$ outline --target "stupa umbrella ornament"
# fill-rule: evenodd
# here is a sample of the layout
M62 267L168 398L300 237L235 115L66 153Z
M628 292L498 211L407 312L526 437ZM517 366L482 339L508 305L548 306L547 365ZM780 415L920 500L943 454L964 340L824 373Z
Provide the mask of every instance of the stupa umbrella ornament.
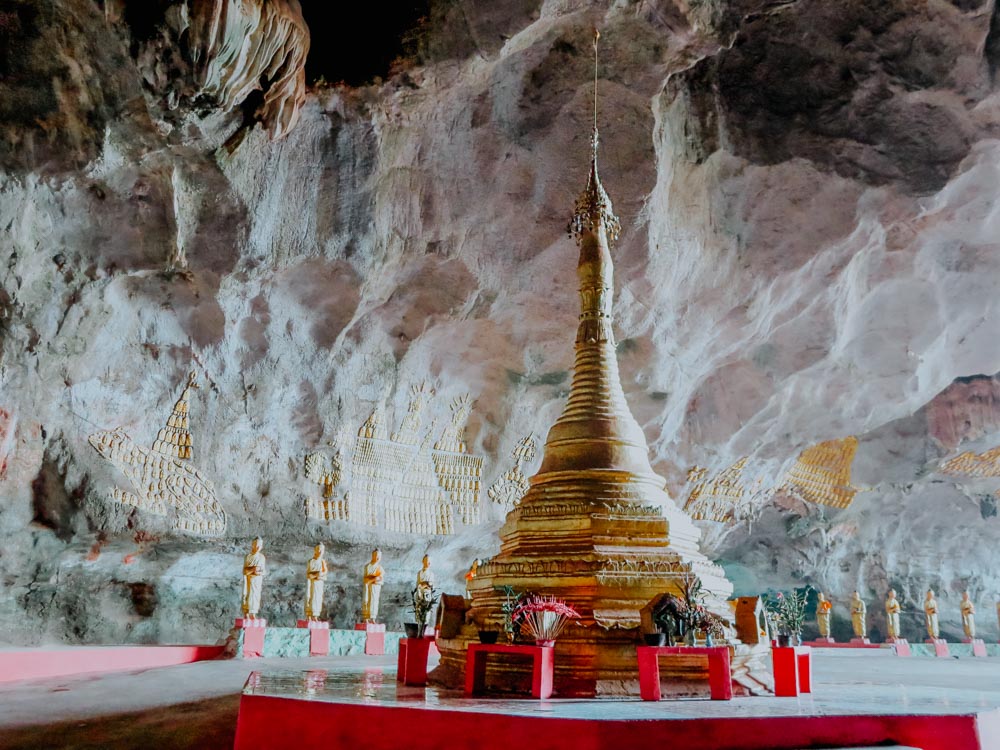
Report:
M620 381L613 330L613 267L610 248L621 228L598 172L599 135L595 119L588 181L576 204L568 229L580 248L577 270L581 308L575 342L575 365L569 397L561 415L548 433L541 465L521 502L510 511L500 532L500 553L481 565L471 587L471 619L479 626L495 620L504 586L560 599L581 615L558 639L555 667L556 691L566 696L630 692L629 684L637 685L635 646L639 639L640 610L657 594L678 590L678 580L694 573L703 583L708 608L727 619L732 613L725 600L733 589L722 570L698 551L699 530L664 490L665 480L652 470L646 438L628 407ZM440 643L442 679L461 672L466 639ZM476 629L469 627L463 636L472 641Z

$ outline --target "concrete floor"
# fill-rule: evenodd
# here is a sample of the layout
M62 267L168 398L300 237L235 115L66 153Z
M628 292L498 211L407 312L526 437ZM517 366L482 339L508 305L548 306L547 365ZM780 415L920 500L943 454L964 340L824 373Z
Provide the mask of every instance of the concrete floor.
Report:
M394 679L395 657L335 657L327 658L210 661L132 673L122 673L0 684L0 748L232 748L240 693L251 669L278 677L313 669L356 673L365 668L382 668L378 699L417 701L422 690L410 688L397 694ZM548 701L545 709L538 701L511 701L501 710L530 712L548 710L571 715L577 711L640 714L653 710L687 716L725 713L729 715L824 714L883 712L957 713L986 711L1000 707L1000 659L967 659L899 658L880 650L860 651L815 651L813 696L796 699L747 698L725 703L696 700L654 704L631 701ZM326 681L332 692L349 682L333 678ZM427 702L437 702L435 691L428 691Z

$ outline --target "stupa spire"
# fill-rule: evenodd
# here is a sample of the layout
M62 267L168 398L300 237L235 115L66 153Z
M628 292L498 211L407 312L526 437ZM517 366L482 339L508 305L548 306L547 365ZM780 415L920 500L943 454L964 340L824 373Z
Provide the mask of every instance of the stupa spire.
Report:
M577 269L581 309L575 343L576 355L572 387L563 413L548 435L540 475L568 469L624 469L653 478L660 488L665 484L650 468L645 437L628 408L620 382L613 330L613 265L610 249L620 232L620 222L614 213L611 201L600 180L598 169L599 132L597 122L597 80L599 31L594 31L594 116L590 173L585 188L577 199L568 230L581 250Z

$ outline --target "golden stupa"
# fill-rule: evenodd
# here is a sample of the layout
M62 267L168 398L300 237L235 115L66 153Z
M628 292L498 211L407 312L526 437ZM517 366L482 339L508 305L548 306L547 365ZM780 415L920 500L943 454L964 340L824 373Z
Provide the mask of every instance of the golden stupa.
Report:
M665 481L652 470L646 438L629 409L620 382L612 324L613 296L611 244L617 237L620 225L598 176L596 106L589 182L577 201L569 228L580 249L578 272L581 310L575 344L575 365L571 389L565 409L548 434L542 463L521 502L510 511L500 532L500 553L481 564L470 589L471 603L463 630L455 639L440 639L440 681L453 684L464 669L464 650L479 628L498 629L503 586L563 598L581 613L581 620L566 629L555 645L555 688L557 695L589 696L638 692L635 646L640 642L640 610L659 593L678 592L680 578L694 573L709 593L705 606L731 622L734 613L726 600L733 590L722 569L699 552L700 531L664 490ZM514 676L522 667L497 663L489 673L501 683L506 669ZM688 665L698 672L697 658Z

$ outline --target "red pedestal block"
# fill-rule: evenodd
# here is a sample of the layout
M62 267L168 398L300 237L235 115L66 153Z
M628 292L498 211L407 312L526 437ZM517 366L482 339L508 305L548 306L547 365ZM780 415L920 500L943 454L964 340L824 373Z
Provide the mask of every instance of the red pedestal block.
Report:
M256 658L262 656L267 620L262 618L246 619L248 618L236 618L235 623L235 627L244 631L243 648L243 658Z
M946 640L940 639L933 639L929 638L925 639L925 643L933 645L935 649L935 657L949 657L950 654Z
M329 654L329 633L330 627L329 622L304 620L297 620L297 628L308 628L310 632L310 656L324 656Z
M355 630L362 630L366 632L366 636L364 652L367 655L384 655L385 651L385 639L386 625L381 623L356 623Z
M815 640L807 642L803 645L813 645L820 646L832 644L835 644L836 642L834 638L829 636L824 637L819 635Z
M493 644L470 644L467 649L465 683L465 696L470 697L485 691L486 667L486 659L489 654L514 654L531 656L533 664L531 696L538 699L546 699L552 696L553 688L554 658L554 647L546 646Z
M730 663L730 654L728 646L708 647L670 646L657 647L653 646L637 646L637 654L641 699L649 701L658 701L661 697L659 656L704 654L708 657L710 692L712 700L731 700L733 696Z
M866 637L851 637L850 644L854 646L866 646L871 644L870 639Z
M891 638L887 641L893 646L894 652L897 656L906 657L912 656L910 646L907 640L902 638Z
M431 637L415 638L400 638L397 662L397 681L410 686L425 686L427 682L427 670L429 649L434 643L434 639Z
M978 657L987 657L987 653L984 641L981 639L972 639L966 638L961 642L971 644L973 648L973 656Z
M772 661L774 673L775 695L781 697L794 697L802 693L811 693L812 670L811 659L811 648L807 646L799 647L772 647Z

